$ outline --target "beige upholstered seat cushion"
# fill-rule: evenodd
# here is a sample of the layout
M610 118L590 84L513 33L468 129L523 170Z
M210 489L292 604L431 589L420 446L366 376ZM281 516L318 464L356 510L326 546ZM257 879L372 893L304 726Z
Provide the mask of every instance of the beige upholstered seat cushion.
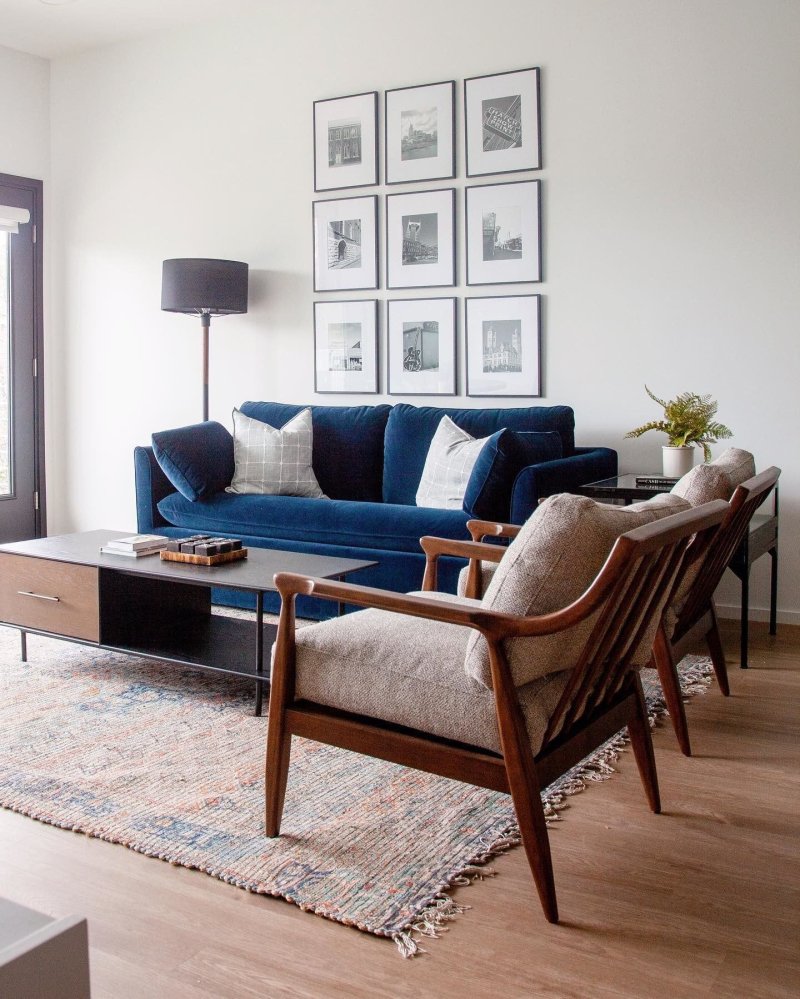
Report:
M718 499L729 501L733 492L731 480L724 468L713 464L701 464L694 467L679 480L670 492L687 500L693 507Z
M464 657L471 629L379 610L368 609L299 629L296 634L296 697L499 752L500 748L493 693L464 673ZM534 753L538 751L548 721L567 682L568 673L549 676L518 690Z
M714 466L720 468L727 473L733 489L743 482L756 474L754 456L749 452L738 448L730 447L711 463Z
M639 526L690 508L689 503L680 497L667 494L631 506L614 506L571 494L558 494L548 498L540 504L511 544L493 576L482 602L485 607L514 615L536 616L562 609L580 597L595 578L620 535ZM550 636L510 639L504 644L515 684L519 687L548 674L572 668L594 624L594 615L572 629ZM491 682L487 643L481 634L473 633L468 642L465 667L469 675L488 688ZM641 643L649 650L658 622L653 620L648 642Z

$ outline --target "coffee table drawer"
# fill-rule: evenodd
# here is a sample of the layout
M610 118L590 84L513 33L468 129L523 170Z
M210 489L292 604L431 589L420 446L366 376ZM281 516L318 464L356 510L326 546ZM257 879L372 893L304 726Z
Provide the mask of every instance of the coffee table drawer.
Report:
M98 567L0 553L0 620L34 630L39 630L99 643Z

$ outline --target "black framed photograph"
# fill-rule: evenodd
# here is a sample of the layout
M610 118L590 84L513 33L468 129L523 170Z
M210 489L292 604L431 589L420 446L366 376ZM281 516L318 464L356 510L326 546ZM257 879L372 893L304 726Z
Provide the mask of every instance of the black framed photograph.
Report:
M377 195L313 202L314 291L329 291L374 289L378 288L378 254Z
M378 304L377 300L314 302L315 388L316 393L378 393Z
M467 177L536 169L541 169L541 132L539 67L472 78L464 80L464 104Z
M319 191L374 185L378 183L378 148L377 133L378 111L378 92L374 91L366 93L331 99L315 101L313 108L314 142L314 190Z
M388 394L393 395L456 395L456 298L451 298L392 300L388 301L387 343L388 365Z
M446 189L390 195L386 198L387 287L393 289L405 288L454 286L455 282L455 189Z
M517 296L467 298L465 323L467 395L475 397L541 397L541 295L522 295Z
M534 180L466 187L465 210L466 253L466 276L468 285L537 282L542 281L541 244L541 181Z
M385 178L387 184L455 178L455 80L440 83L389 90L385 94L384 126L385 130Z

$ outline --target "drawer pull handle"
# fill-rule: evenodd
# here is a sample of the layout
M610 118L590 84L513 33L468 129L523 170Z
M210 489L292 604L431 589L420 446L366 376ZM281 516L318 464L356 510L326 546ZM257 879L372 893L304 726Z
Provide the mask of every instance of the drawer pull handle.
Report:
M41 594L30 591L17 591L18 595L26 596L53 602L60 602L60 597Z

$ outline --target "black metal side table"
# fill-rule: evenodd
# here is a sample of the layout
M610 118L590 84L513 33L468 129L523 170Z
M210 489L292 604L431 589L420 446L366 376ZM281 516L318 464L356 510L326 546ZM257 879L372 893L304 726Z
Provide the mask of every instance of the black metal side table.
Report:
M777 631L778 539L779 495L777 485L774 490L772 512L757 513L751 518L748 531L733 556L728 566L741 582L740 635L740 668L748 668L749 614L749 577L752 564L763 555L768 553L771 558L769 634L774 636ZM669 481L646 484L637 483L637 479L646 478L658 479L663 478L657 473L640 472L623 474L579 486L578 493L592 498L612 500L626 504L647 499L670 490L671 486Z

